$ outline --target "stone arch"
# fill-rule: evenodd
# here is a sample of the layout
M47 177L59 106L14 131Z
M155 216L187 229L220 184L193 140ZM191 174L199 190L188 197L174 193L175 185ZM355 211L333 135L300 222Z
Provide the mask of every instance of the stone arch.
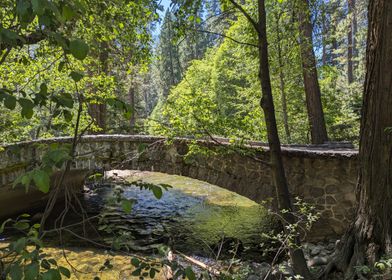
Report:
M270 173L268 167L259 162L268 160L268 151L264 144L255 142L249 143L248 149L254 152L252 157L235 152L229 153L215 153L208 155L198 155L190 160L185 158L190 143L209 148L217 152L222 145L231 146L224 138L221 145L213 141L199 141L195 142L188 139L175 139L166 144L165 138L139 135L90 135L82 137L81 142L78 146L76 159L72 167L72 173L67 180L68 185L78 185L83 179L83 175L92 170L128 169L146 171L154 171L185 176L201 180L222 187L258 202L274 196ZM316 205L322 216L318 226L321 235L341 234L350 220L354 207L355 199L354 193L357 173L357 151L351 149L322 146L288 146L282 148L286 173L290 189L293 195L302 197L307 201ZM43 153L42 144L59 143L71 143L72 137L61 137L51 139L23 142L6 146L0 154L0 213L9 213L4 199L10 201L24 195L20 190L13 190L10 186L17 176L21 174L40 161ZM30 195L30 200L37 203L42 200L42 195L35 193ZM26 208L31 204L25 204Z

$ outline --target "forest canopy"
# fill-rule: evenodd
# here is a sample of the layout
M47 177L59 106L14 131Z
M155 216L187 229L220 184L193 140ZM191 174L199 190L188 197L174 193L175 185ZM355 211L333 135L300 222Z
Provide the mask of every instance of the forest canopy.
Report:
M180 2L162 6L153 1L68 1L16 1L1 1L1 58L0 62L1 88L1 138L3 143L71 134L79 103L84 104L80 116L81 128L92 133L128 133L172 135L203 138L209 134L218 136L266 141L266 135L262 113L259 107L257 48L257 36L245 17L226 3L213 0L195 1L188 7ZM321 101L329 141L347 141L358 143L360 108L364 77L364 60L367 23L366 12L366 1L314 0L309 2L310 21L312 29L312 48L315 54ZM310 117L307 111L307 95L301 47L302 34L295 1L266 1L271 78L279 132L284 143L312 143ZM255 14L256 5L250 0L243 5L250 14ZM189 10L184 17L183 7Z

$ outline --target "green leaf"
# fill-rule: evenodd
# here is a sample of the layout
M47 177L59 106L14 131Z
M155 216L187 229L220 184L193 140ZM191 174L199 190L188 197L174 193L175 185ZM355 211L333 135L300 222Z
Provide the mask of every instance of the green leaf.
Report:
M141 272L141 268L139 268L134 271L132 273L133 276L140 276Z
M50 178L48 174L45 171L41 170L38 169L33 172L33 180L37 188L42 192L47 193L49 190L50 182Z
M37 245L39 247L43 247L43 242L39 239L35 237L30 237L30 241Z
M20 215L19 214L18 218L27 218L31 217L31 215L27 213L25 213Z
M57 263L55 259L48 259L48 262L55 266L57 266Z
M45 259L44 258L41 262L41 267L48 270L48 268L49 270L51 266L49 262Z
M46 0L33 0L31 1L33 10L37 15L43 15L45 11L47 4Z
M47 95L48 88L47 87L46 83L42 83L40 86L40 91L39 93L43 95Z
M9 274L11 279L14 280L21 280L23 276L23 272L20 264L18 263L16 263L11 265L10 272Z
M8 95L5 95L5 97L4 104L7 109L12 110L15 108L16 104L16 98L14 96L10 95L6 94Z
M26 118L29 119L31 119L34 113L32 109L30 108L22 108L21 115Z
M70 73L70 77L76 82L79 82L84 76L84 74L78 71L73 71Z
M31 177L31 173L27 173L23 175L22 176L20 179L20 183L25 186L26 192L28 191L28 186L29 188L32 179Z
M151 268L149 273L149 277L152 279L154 279L155 275L157 271L153 268Z
M16 11L16 12L23 21L25 21L27 16L28 16L29 10L31 6L30 3L30 1L26 0L19 0L18 2L17 0Z
M138 267L140 263L140 260L139 259L134 257L134 258L131 259L131 263L133 266Z
M66 5L64 7L63 5L62 14L63 18L67 21L68 21L74 18L76 14L70 6Z
M65 62L63 61L61 61L58 66L58 71L61 72L65 65Z
M72 114L71 112L67 110L63 110L63 115L66 122L70 122L72 119Z
M65 107L69 108L73 108L74 102L71 94L63 92L61 96L56 99L57 103Z
M157 199L160 199L162 197L163 193L163 192L161 188L157 186L152 186L152 191L154 195Z
M185 269L185 273L186 277L190 280L196 280L196 277L192 269L193 268L189 266Z
M174 187L171 186L171 185L163 183L158 184L164 189L167 190Z
M34 262L25 267L25 273L24 271L25 280L33 280L37 279L37 277L39 273L39 267L38 263Z
M24 238L19 238L19 239L15 241L10 244L10 249L15 252L19 254L25 249L27 241L27 239L23 237Z
M25 222L21 222L19 221L15 223L14 226L16 229L21 230L26 230L30 227L29 223Z
M70 270L62 266L59 266L59 270L61 274L68 278L72 277L71 276Z
M52 21L51 17L46 14L42 14L44 15L39 16L39 24L41 25L48 26L52 25Z
M33 112L34 104L30 99L24 98L19 98L18 101L22 108L21 115L26 118L30 119L33 115Z
M69 46L71 54L76 58L80 60L83 60L87 55L89 51L89 47L84 41L80 39L76 39L76 40L71 41Z
M121 201L121 205L124 212L128 214L131 212L132 208L133 202L132 200L124 199Z
M0 37L1 39L6 41L9 44L15 44L18 39L22 41L23 43L24 39L17 33L11 30L5 29L0 29Z
M60 272L56 269L49 269L48 271L42 274L42 280L61 280L61 276Z

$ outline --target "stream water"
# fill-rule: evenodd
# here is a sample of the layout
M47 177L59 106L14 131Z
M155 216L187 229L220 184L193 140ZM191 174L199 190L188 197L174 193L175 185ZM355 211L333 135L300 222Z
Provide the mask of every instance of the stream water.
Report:
M130 251L138 254L151 256L156 254L162 245L167 246L185 254L201 259L205 262L214 262L218 259L248 259L262 261L260 244L263 240L262 233L271 230L273 223L271 218L263 207L248 199L219 187L200 181L180 176L151 172L129 171L111 171L108 175L111 182L95 186L84 194L81 201L89 216L94 216L103 211L106 200L111 197L115 188L121 189L126 198L135 200L131 213L126 215L120 208L113 207L106 211L106 216L109 226L129 238L120 241L127 246ZM68 258L71 262L75 261L77 266L82 270L92 273L97 270L108 257L116 264L113 269L119 274L100 272L101 279L132 279L119 277L121 271L129 271L130 258L119 254L115 256L111 255L106 251L76 237L64 235L64 242L67 246ZM164 191L162 199L156 199L150 190L141 190L130 183L136 180L141 180L152 183L163 183L173 186L168 191ZM63 258L55 238L51 248L48 252L58 258ZM94 230L91 239L100 242L99 238L108 241L112 238L113 234L101 233L94 235ZM78 222L78 216L74 215L67 218L67 224ZM80 226L74 229L76 233L82 235L84 228ZM86 278L81 273L78 279L92 279L91 275ZM93 220L93 225L99 227L98 222Z
M225 248L230 247L230 243L241 243L241 254L245 256L250 254L262 240L262 233L271 228L271 220L268 216L266 210L254 202L227 190L204 182L184 177L159 173L143 172L124 172L127 174L115 173L129 182L139 179L154 183L164 183L174 187L163 193L162 199L157 200L151 192L127 185L122 185L124 196L136 201L130 215L115 215L111 222L122 226L130 231L135 238L134 243L129 245L135 250L149 250L164 243L184 252L189 253L206 255L211 257L216 255L223 242ZM111 193L112 189L102 188L97 190L96 195L86 200L86 206L101 205L103 200Z

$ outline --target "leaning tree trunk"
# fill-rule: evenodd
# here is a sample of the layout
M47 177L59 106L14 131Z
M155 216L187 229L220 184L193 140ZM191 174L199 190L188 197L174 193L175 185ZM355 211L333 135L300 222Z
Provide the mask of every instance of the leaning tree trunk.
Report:
M321 99L321 93L318 78L315 55L313 50L312 29L312 25L310 21L310 12L308 0L299 0L300 3L298 11L301 45L301 55L305 90L308 116L310 126L311 138L313 144L321 144L328 141L327 133L324 116Z
M267 129L267 134L270 153L271 174L276 191L278 206L281 210L288 210L288 212L283 214L286 221L292 225L296 220L292 214L292 207L282 159L280 141L277 128L274 105L272 93L269 69L267 36L266 27L266 16L264 0L259 0L258 6L258 17L259 15L258 30L259 64L259 78L262 94L260 104L264 112L264 116ZM306 280L311 278L302 249L298 247L289 250L295 273L302 275ZM299 240L296 241L299 245Z
M390 213L392 205L392 136L390 128L392 127L392 9L392 0L369 0L369 27L368 32L366 66L367 71L364 92L359 156L360 164L357 192L358 207L354 221L343 238L342 247L337 256L336 261L331 263L327 269L326 274L335 268L344 271L348 279L356 278L355 266L368 265L372 266L381 256L392 254L392 217Z

